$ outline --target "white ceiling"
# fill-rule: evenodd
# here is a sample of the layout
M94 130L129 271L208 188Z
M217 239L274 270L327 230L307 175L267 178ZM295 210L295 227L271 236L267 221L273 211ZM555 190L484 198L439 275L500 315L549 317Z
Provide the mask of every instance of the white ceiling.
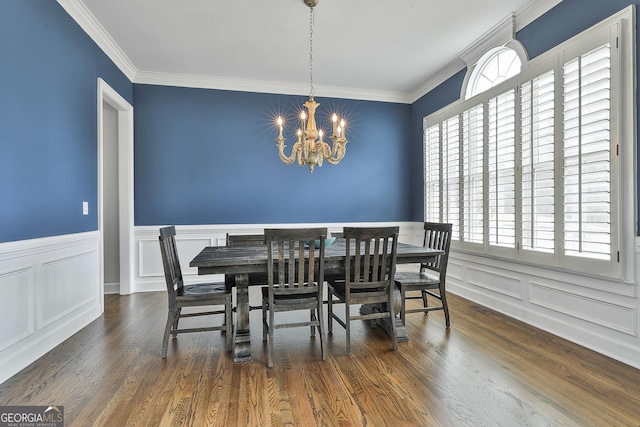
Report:
M82 2L133 65L139 75L170 75L174 78L197 78L227 81L250 81L269 86L297 86L299 90L308 95L309 77L309 8L300 0L77 0ZM539 14L560 1L538 0L320 0L315 9L315 25L313 43L313 75L315 92L318 96L339 90L386 92L409 96L458 58L459 54L512 14L535 8L535 3L547 5L545 10L535 10Z

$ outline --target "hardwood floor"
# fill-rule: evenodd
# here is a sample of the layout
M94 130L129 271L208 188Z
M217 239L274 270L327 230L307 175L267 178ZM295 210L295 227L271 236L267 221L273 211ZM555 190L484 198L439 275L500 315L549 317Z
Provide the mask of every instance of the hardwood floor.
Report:
M390 351L391 341L380 328L371 329L368 322L356 322L352 332L352 355L346 357L344 329L338 327L328 339L328 359L321 362L319 340L310 338L308 327L276 331L274 369L266 369L259 310L251 313L253 361L235 364L224 348L224 337L218 332L180 335L177 340L171 340L167 360L161 358L162 335L166 316L166 294L150 293L127 296L105 296L105 315L0 386L0 405L64 405L66 426L159 426L163 425L218 426L318 425L331 426L640 426L640 371L450 294L451 330L445 330L442 312L409 315L406 323L411 342L400 343L398 352Z

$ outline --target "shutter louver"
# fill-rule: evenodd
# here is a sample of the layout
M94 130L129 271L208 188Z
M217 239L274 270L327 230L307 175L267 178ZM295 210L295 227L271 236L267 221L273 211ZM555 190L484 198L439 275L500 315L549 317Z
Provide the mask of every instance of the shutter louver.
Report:
M488 167L489 243L493 245L514 248L515 244L515 90L512 89L502 94L490 99L488 103Z
M436 124L426 129L424 137L425 151L424 175L425 189L425 210L424 208L425 221L434 222L440 222L440 194L441 190L440 181L440 125Z
M553 70L524 83L521 87L521 149L522 169L521 173L522 205L522 246L523 250L529 250L553 253L555 248L554 237L555 212L554 207L554 137L554 75Z
M463 179L464 197L463 201L464 207L464 229L463 241L478 243L484 243L484 190L483 185L484 173L483 156L484 144L483 113L484 109L482 104L473 107L463 112Z
M459 240L460 206L460 133L459 124L460 120L458 114L444 121L442 125L443 166L443 222L449 223L453 223L452 240Z
M610 46L607 44L564 64L563 136L564 200L564 250L566 255L611 260L611 224L610 101L611 82L610 77Z

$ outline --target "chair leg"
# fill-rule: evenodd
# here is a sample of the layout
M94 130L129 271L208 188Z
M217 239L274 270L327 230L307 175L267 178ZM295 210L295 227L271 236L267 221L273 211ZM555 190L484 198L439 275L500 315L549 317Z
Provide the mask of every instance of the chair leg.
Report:
M266 307L264 302L263 300L262 309L262 320L263 326L262 324L263 337L263 341L267 341L267 332L268 328L267 323L267 312Z
M395 311L392 297L390 294L389 299L388 306L390 318L391 335L392 343L392 349L395 351L398 347L398 342L396 322Z
M442 290L440 292L442 305L445 315L445 320L446 328L450 328L450 319L448 306L446 296L446 292Z
M231 300L229 299L225 305L225 339L226 343L227 351L231 352L233 348L233 327L234 329L232 318L232 313Z
M406 319L406 291L404 286L400 286L401 299L400 316L402 324L406 325L405 321Z
M324 326L323 312L322 301L320 301L318 307L317 312L317 316L319 323L318 327L320 336L321 354L322 360L326 360L326 351L325 347L326 333Z
M274 336L274 311L271 307L269 311L269 315L268 336L269 334L267 345L268 349L267 360L267 367L273 367L273 358Z
M327 303L328 309L328 330L329 334L333 334L333 296L329 291L328 298L328 305Z
M311 336L313 337L315 336L316 328L316 327L312 325L310 328L311 328ZM314 310L310 310L310 322L313 322L314 320Z
M174 314L173 327L172 325L173 337L175 338L177 337L177 333L178 325L181 313L181 307L176 309L176 313Z
M345 322L346 328L345 326L346 332L346 354L350 356L350 322L351 324L349 304L345 301Z
M169 336L172 331L172 326L178 322L176 320L179 316L179 309L172 311L168 311L168 315L163 339L162 350L162 357L163 359L167 357L168 342ZM178 334L174 333L174 337Z
M428 307L428 302L427 297L428 299L428 294L426 291L422 290L421 293L422 293L423 307L426 308ZM428 314L428 312L426 311L423 313Z

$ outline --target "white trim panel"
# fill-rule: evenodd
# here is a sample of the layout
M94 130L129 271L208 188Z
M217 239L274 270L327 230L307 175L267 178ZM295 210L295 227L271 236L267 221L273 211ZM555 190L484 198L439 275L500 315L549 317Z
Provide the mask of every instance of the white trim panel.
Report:
M549 269L490 257L451 251L447 273L447 291L472 301L632 366L640 368L640 315L640 298L638 291L640 280L640 268L632 272L633 282L577 274L557 269ZM635 266L640 266L640 236L631 236L635 243ZM406 227L415 231L414 241L421 238L421 223L415 223L413 227ZM452 316L452 329L455 329L456 316Z
M5 308L0 311L0 324L6 325L0 332L0 384L38 359L101 315L102 296L98 265L100 236L98 231L90 232L5 243L0 244L0 296Z

